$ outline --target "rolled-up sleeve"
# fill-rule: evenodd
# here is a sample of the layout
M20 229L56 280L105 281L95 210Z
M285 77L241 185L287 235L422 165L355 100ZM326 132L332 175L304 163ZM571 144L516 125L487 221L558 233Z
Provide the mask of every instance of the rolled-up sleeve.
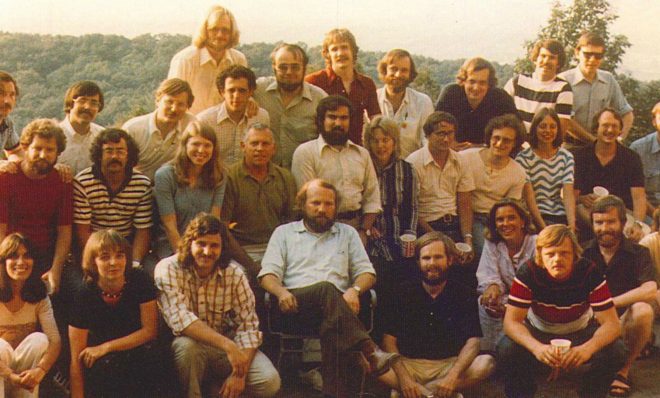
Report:
M199 319L188 307L186 303L187 301L183 289L184 278L181 270L176 264L176 257L172 256L162 260L156 265L154 277L156 287L159 289L158 304L162 314L167 324L172 330L174 335L178 336L191 324Z
M266 275L271 274L276 276L281 280L283 280L285 260L285 252L286 248L285 235L286 235L285 230L286 225L283 225L276 228L271 237L268 243L267 248L261 263L261 270L258 275L258 279Z
M238 326L236 330L236 335L234 340L239 347L243 349L250 348L257 348L261 345L262 339L262 334L259 330L259 321L255 309L255 297L244 274L239 270L236 271L241 275L237 275L238 279L235 289L235 293L232 297L234 298L232 307L235 315L234 321Z
M364 192L362 200L362 208L363 214L372 213L379 213L382 211L381 204L380 191L378 183L378 179L372 162L367 152L366 154L367 166L365 171L364 182Z

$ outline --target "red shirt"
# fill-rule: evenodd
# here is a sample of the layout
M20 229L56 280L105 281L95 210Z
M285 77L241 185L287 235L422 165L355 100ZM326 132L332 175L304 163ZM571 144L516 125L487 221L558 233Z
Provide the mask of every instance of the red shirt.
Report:
M349 135L350 140L358 145L362 145L362 137L363 115L365 108L370 118L381 113L378 102L375 84L372 79L354 70L354 79L350 87L350 94L346 92L341 78L335 74L331 67L326 68L305 76L305 81L323 89L328 95L340 95L349 99L352 105Z
M44 179L29 179L20 168L16 174L0 173L0 224L7 224L7 233L20 232L28 237L39 255L49 259L53 257L58 226L72 225L73 213L72 184L62 182L59 175L56 171L51 171ZM51 264L43 264L48 268Z

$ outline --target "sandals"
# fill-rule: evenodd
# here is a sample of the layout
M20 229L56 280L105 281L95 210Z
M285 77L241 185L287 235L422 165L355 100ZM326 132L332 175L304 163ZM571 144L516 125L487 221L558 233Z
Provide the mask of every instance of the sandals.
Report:
M622 375L617 373L614 379L609 388L609 392L608 396L613 397L626 397L630 395L631 391L631 385L630 380L626 377ZM616 384L614 383L619 382Z

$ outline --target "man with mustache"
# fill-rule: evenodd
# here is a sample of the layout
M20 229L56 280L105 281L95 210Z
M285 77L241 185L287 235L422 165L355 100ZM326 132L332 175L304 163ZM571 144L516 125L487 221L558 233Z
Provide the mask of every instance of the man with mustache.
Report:
M316 123L320 136L315 140L307 142L299 146L294 153L292 163L292 172L298 188L314 178L324 179L338 188L340 198L337 217L341 222L346 223L358 229L362 242L366 245L368 237L379 232L372 228L377 215L381 210L381 203L377 177L371 157L367 150L356 144L349 138L353 109L350 101L345 96L331 95L321 100L317 108Z
M312 179L303 185L296 197L297 206L303 211L303 219L280 226L273 232L262 262L262 269L259 275L261 286L278 300L279 308L285 317L284 321L298 329L310 329L318 332L321 339L323 390L328 397L347 397L346 380L351 376L338 358L344 358L347 350L359 349L367 360L370 372L383 373L399 355L383 353L368 335L357 316L361 307L360 295L368 291L375 283L375 271L355 229L348 225L336 221L339 194L333 185L321 179Z
M188 112L194 101L193 93L189 83L181 79L173 78L162 81L156 91L155 98L156 110L151 113L133 118L124 123L122 127L135 141L139 150L139 160L136 167L153 182L156 170L164 164L174 159L178 142L183 131L191 121L195 120L195 116Z
M54 168L58 157L66 145L66 138L61 128L52 119L36 119L28 124L23 130L20 141L25 153L18 166L16 173L0 173L0 240L12 232L21 232L31 240L35 249L32 255L35 261L35 269L49 285L53 292L57 292L60 287L62 271L71 244L72 228L72 187L70 183L64 183Z
M13 111L19 91L16 81L10 74L4 71L0 70L0 148L3 152L0 157L6 157L10 160L20 159L22 152L21 146L19 144L19 136L14 130L12 121L8 118L9 114ZM0 160L0 171L9 163L5 160Z
M495 362L490 354L479 355L481 332L476 301L464 286L450 278L450 269L455 263L459 255L453 241L441 232L434 231L425 234L416 241L416 255L422 281L410 281L398 287L396 307L387 309L392 315L392 322L386 326L382 344L385 351L402 355L401 359L392 365L392 369L380 377L381 381L405 397L462 397L460 391L487 378L494 371Z
M81 253L92 232L103 229L114 229L131 242L133 261L139 264L149 250L150 229L152 225L152 192L150 180L143 174L133 168L138 162L138 150L135 141L125 131L114 128L107 128L95 137L90 146L90 157L91 166L81 171L74 179L74 219L76 242Z
M226 165L232 165L240 161L242 156L240 143L245 133L252 124L260 123L266 126L270 124L269 114L266 110L259 108L254 116L248 116L248 105L256 86L256 77L252 69L239 65L232 65L220 73L216 80L216 86L224 101L203 111L196 116L198 120L213 128L218 139L218 146L221 158Z
M268 111L277 149L274 159L275 163L290 170L293 153L298 146L303 143L318 137L315 122L316 109L319 101L328 95L320 88L304 81L308 59L304 50L299 45L283 43L275 47L271 54L272 69L275 76L257 78L257 87L254 93L254 98L260 106Z
M322 55L325 60L326 68L305 76L305 81L319 87L330 95L340 95L349 99L353 110L351 114L349 136L350 140L358 145L362 145L362 129L365 113L370 117L381 113L376 92L376 87L372 79L356 70L358 47L354 36L348 29L334 29L326 34L322 47Z
M610 388L611 395L618 396L629 393L631 386L628 377L632 366L643 350L653 346L652 336L654 317L654 310L650 303L655 299L657 291L654 267L648 249L635 243L624 236L623 229L626 219L626 208L622 200L615 196L609 195L596 200L591 210L592 229L596 238L586 244L583 256L595 262L603 271L613 297L614 305L620 317L623 337L628 349L628 353L625 364L618 372Z
M433 111L433 106L429 96L407 86L415 80L417 73L414 62L408 51L400 49L395 49L389 51L381 60L378 65L379 78L385 85L377 91L378 101L382 114L396 121L400 129L400 156L404 158L422 146L425 140L423 130L423 124L427 118Z
M74 176L84 169L92 165L89 155L91 144L95 137L103 130L103 126L93 123L97 116L104 108L104 97L98 85L91 81L79 81L70 86L65 94L64 105L65 118L59 124L67 138L66 148L60 155L58 159L59 163L70 166Z

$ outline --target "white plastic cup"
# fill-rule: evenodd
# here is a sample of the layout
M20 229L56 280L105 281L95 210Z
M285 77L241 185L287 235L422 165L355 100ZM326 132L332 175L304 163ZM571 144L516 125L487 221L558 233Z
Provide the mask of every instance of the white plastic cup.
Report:
M601 197L603 197L609 195L609 191L605 188L601 186L594 186L593 188L593 192L596 196Z
M470 253L472 250L471 246L469 244L462 242L460 242L455 244L456 247L459 252L464 255Z
M571 341L566 339L552 339L550 343L553 348L554 348L556 353L557 353L561 356L568 352L571 346Z
M402 244L402 256L405 258L410 258L414 257L415 253L415 246L416 236L412 234L404 234L399 237Z

